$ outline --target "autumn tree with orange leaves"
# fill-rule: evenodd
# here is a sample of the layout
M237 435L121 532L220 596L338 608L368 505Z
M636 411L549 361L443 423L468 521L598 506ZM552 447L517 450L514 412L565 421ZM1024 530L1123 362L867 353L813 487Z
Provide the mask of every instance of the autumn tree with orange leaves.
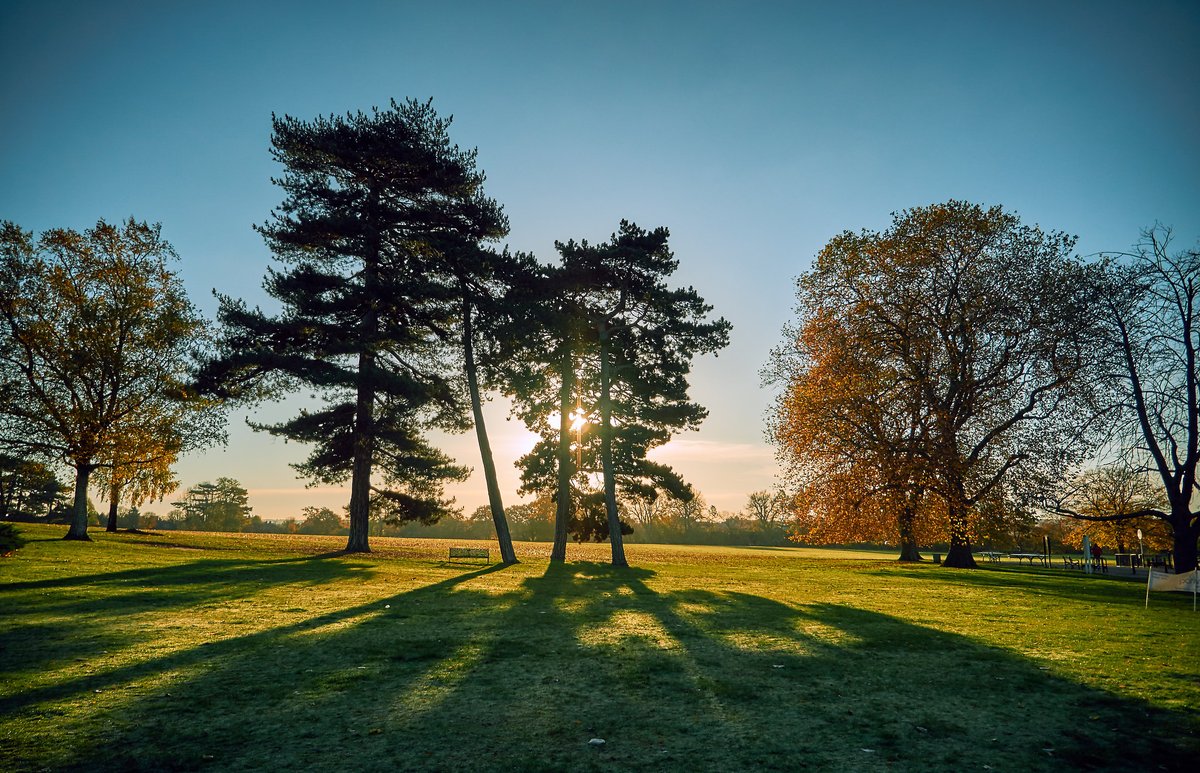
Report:
M775 353L765 375L783 387L768 430L809 503L800 510L843 537L873 538L911 517L914 530L938 530L942 518L949 541L947 566L975 567L971 551L981 504L1002 495L1015 501L1006 509L1020 513L1022 497L1047 490L1090 450L1094 400L1086 376L1095 365L1098 347L1092 332L1095 286L1089 269L1070 256L1074 238L1022 225L1017 217L1000 209L954 201L897 213L887 231L844 232L830 241L798 283L798 323L790 328L786 345Z
M861 317L839 315L832 309L822 308L818 281L812 273L800 278L798 311L802 323L785 331L788 343L775 350L766 377L784 387L768 420L768 432L796 494L791 504L796 519L791 533L794 539L812 543L878 542L900 544L902 561L920 561L919 544L944 537L944 527L930 501L919 453L925 438L923 404L891 367Z
M1166 495L1149 474L1135 465L1123 460L1084 471L1074 480L1064 496L1065 503L1075 517L1065 519L1064 541L1079 546L1084 535L1089 535L1092 541L1121 553L1137 551L1139 545L1137 533L1141 531L1145 548L1156 550L1169 550L1173 546L1171 529L1164 520L1149 514L1138 516L1133 514L1169 511L1169 504Z

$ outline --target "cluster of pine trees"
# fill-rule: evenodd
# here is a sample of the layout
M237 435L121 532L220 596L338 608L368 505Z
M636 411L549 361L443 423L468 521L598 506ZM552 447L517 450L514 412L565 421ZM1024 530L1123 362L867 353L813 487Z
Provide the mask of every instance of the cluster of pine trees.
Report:
M661 489L687 499L691 490L675 471L646 457L681 429L695 428L707 413L687 395L691 359L726 346L730 328L692 288L670 288L666 280L677 268L665 228L647 230L625 221L606 243L561 242L557 266L497 246L510 227L500 205L485 195L475 150L462 150L449 139L450 120L439 117L429 102L408 101L382 109L304 121L288 116L273 118L272 153L285 171L277 180L285 200L258 229L279 262L265 277L264 288L283 308L272 315L230 296L220 297L218 351L199 368L198 388L223 399L256 401L302 390L323 397L320 408L302 410L290 420L258 428L310 445L312 453L295 468L314 483L350 483L348 551L368 551L372 516L396 522L434 522L451 511L442 486L469 472L426 440L429 430L476 431L502 561L515 561L481 405L488 392L508 395L518 416L543 439L520 462L525 492L544 492L556 502L555 559L564 559L567 536L611 540L614 564L625 565L616 491L643 496Z
M222 295L216 327L196 313L170 264L177 256L154 224L100 222L87 232L53 229L37 237L6 221L0 229L0 451L75 469L71 539L88 539L88 489L97 486L110 501L109 530L118 527L118 504L160 499L179 485L170 469L180 453L221 441L228 404L281 398L302 391L322 400L286 421L257 428L307 444L312 452L295 468L313 483L350 483L347 551L366 551L372 523L432 523L453 512L443 487L470 472L427 441L430 430L476 431L502 560L516 561L481 408L488 394L505 394L542 441L520 463L525 491L543 494L556 503L554 558L563 559L567 537L612 539L614 563L625 564L617 494L647 497L662 491L687 499L692 490L673 470L646 458L674 432L696 427L707 412L689 398L687 377L693 357L725 347L730 329L693 290L666 284L677 267L665 228L647 230L625 221L606 243L560 242L555 266L499 246L510 227L500 204L485 195L475 151L458 148L430 103L410 100L381 109L313 119L273 117L272 154L282 167L283 201L258 228L277 261L263 284L282 309L275 315ZM217 519L242 528L249 515L234 506ZM183 521L209 526L211 513L194 511Z

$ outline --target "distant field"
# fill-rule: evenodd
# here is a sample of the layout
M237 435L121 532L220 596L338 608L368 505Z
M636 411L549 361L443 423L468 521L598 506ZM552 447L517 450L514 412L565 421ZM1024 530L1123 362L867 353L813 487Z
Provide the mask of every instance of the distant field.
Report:
M22 526L30 545L0 563L0 770L660 770L1196 770L1200 752L1200 617L1184 594L1156 594L1145 610L1142 583L1011 565L970 571L898 564L885 552L805 549L627 545L631 570L607 567L608 545L571 546L567 565L549 566L547 544L518 544L519 566L446 563L447 547L471 542L373 538L373 555L340 556L344 538L162 532L154 535L94 534L93 544L63 542L61 527Z

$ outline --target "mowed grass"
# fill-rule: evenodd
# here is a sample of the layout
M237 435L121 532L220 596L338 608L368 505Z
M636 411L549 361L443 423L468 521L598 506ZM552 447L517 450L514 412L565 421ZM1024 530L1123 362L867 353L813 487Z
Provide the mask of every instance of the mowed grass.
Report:
M60 527L29 526L30 545L0 563L0 769L9 770L750 770L1197 770L1200 748L1200 617L1184 594L1156 594L1144 610L1143 584L1053 570L1005 567L966 571L897 564L887 552L629 545L630 570L607 566L607 545L571 546L568 564L550 566L547 545L519 544L519 566L478 566L444 561L450 542L375 538L371 555L342 555L343 538L165 533L147 536L97 533L92 544L62 542Z

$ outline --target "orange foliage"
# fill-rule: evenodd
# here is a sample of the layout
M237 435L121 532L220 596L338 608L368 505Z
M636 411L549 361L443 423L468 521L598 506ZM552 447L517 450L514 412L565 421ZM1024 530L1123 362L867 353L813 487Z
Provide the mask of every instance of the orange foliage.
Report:
M904 399L894 376L875 355L872 340L852 323L853 315L835 315L827 309L817 309L796 335L785 390L778 400L769 426L780 456L797 491L791 507L795 516L792 539L819 544L858 542L900 543L900 522L906 506L913 509L912 534L918 544L941 540L946 532L942 510L926 492L919 467L915 462L912 440L916 418L913 401Z
M1074 510L1084 516L1100 517L1149 510L1168 511L1168 505L1164 491L1146 474L1125 464L1115 464L1086 471L1076 480L1076 489L1070 499ZM1064 542L1080 547L1084 535L1090 536L1091 540L1117 552L1133 552L1138 550L1137 530L1142 530L1144 547L1149 551L1172 550L1174 542L1170 525L1159 517L1146 516L1118 521L1092 521L1064 518Z

